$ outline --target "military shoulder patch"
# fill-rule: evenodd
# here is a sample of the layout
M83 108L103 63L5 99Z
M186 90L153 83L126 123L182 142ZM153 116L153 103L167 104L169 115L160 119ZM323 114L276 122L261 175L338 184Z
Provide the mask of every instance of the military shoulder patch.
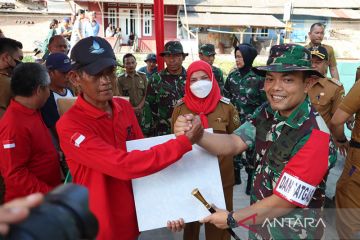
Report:
M225 97L223 97L219 100L222 102L226 104L230 104L230 99Z
M233 119L233 123L235 126L239 126L240 124L240 119L238 114L234 114Z
M330 78L328 78L328 80L335 84L339 86L342 86L342 83L338 80Z
M137 72L138 75L145 81L147 81L147 78L145 73L141 72Z

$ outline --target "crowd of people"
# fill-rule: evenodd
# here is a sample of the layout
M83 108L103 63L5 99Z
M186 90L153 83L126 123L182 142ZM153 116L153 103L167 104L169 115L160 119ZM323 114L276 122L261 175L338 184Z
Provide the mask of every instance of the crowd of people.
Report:
M76 14L70 18L68 17L63 18L62 21L56 19L52 19L49 25L49 29L47 34L44 40L40 46L34 50L36 56L37 55L42 52L42 61L46 61L49 54L49 45L53 36L62 36L66 41L67 47L69 50L80 40L87 37L92 36L99 36L100 25L96 19L96 13L92 11L87 11L80 9ZM105 37L110 38L114 37L116 40L114 44L114 49L115 53L120 53L121 47L123 44L123 33L120 27L116 27L110 22L105 29ZM128 36L128 40L125 44L133 47L135 40L135 35L132 31ZM3 34L0 32L0 36Z
M225 79L221 69L213 65L216 54L214 45L207 43L199 47L199 60L192 62L186 70L182 63L188 55L179 41L168 41L159 55L164 59L167 68L157 71L157 55L150 53L145 58L146 66L137 70L137 58L131 53L124 54L122 62L126 72L116 76L117 61L113 48L106 39L97 36L99 28L93 14L80 10L70 29L70 20L64 20L61 28L56 20L51 23L46 46L44 63L23 63L22 43L4 36L0 38L0 166L0 201L5 204L0 207L0 234L6 234L10 224L25 218L30 208L40 204L42 197L33 193L47 193L63 182L66 175L70 175L73 182L88 187L90 208L99 221L98 239L115 239L134 240L139 237L131 180L155 173L177 161L197 144L218 157L226 206L200 221L205 224L206 240L230 240L227 229L250 224L249 239L322 239L324 232L323 226L311 227L301 224L282 227L262 223L267 219L282 218L295 218L300 222L311 216L315 221L322 217L325 200L326 181L330 170L336 164L337 152L346 157L345 166L336 188L337 232L341 239L354 239L360 231L359 207L360 165L358 159L360 152L360 81L356 81L347 96L340 80L332 47L322 43L325 27L320 23L313 24L309 32L310 44L304 47L296 44L273 45L265 66L252 67L258 53L251 44L240 44L234 48L234 62L236 66ZM163 135L175 133L176 138L144 151L126 151L126 141ZM240 170L244 166L248 175L245 194L250 195L249 207L233 210L233 186L240 183ZM184 240L199 239L200 222L185 223L182 219L169 219L168 228L173 231L184 230ZM344 124L355 122L350 142L345 135ZM60 111L62 100L71 105L67 111ZM204 132L205 128L212 128L214 133ZM72 48L68 57L69 48L68 39ZM92 29L87 36L87 28ZM342 211L350 208L354 211ZM332 77L327 77L328 70Z
M75 45L78 41L84 38L91 36L98 36L100 29L100 24L96 20L96 13L91 11L87 11L80 9L72 18L64 17L61 22L56 19L54 19L50 22L48 34L42 44L40 49L43 54L42 60L45 61L50 53L49 46L51 41L53 37L58 36L62 36L65 40L68 49ZM41 52L36 49L36 55Z

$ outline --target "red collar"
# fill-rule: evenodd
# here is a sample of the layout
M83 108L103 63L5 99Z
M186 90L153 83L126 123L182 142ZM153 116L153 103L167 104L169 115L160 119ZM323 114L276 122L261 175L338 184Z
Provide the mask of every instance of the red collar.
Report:
M94 118L108 117L108 113L98 108L97 108L89 103L83 98L83 94L82 94L78 96L78 97L75 104L81 108L84 109L84 113ZM113 114L114 115L122 111L122 108L116 101L112 100L110 101L109 101L112 108Z
M13 108L24 113L28 115L32 115L37 113L39 111L37 110L31 109L14 100L15 99L11 99L11 101L9 107Z

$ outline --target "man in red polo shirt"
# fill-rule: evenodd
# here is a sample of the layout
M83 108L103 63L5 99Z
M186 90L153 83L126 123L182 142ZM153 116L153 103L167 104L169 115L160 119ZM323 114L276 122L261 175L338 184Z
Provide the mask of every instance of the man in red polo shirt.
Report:
M31 193L40 192L44 193L48 192L61 183L58 153L53 145L49 131L43 121L39 110L46 101L49 96L49 89L50 79L45 67L35 63L23 63L15 68L12 78L11 85L11 89L15 97L11 101L0 122L0 168L5 184L5 202L16 198L25 196Z
M145 151L126 152L126 141L143 138L143 136L131 104L123 99L113 99L112 86L116 79L115 71L116 59L110 44L104 39L97 37L89 37L79 41L74 47L71 53L74 74L71 80L74 86L81 89L81 93L73 107L64 114L57 124L57 129L61 147L65 155L74 183L85 185L89 190L90 208L99 220L99 231L98 240L109 240L113 239L130 240L136 240L139 234L136 218L131 179L145 176L161 170L178 160L184 154L192 149L192 144L203 134L199 121L195 124L194 130L185 136L181 136ZM180 227L178 221L176 226Z

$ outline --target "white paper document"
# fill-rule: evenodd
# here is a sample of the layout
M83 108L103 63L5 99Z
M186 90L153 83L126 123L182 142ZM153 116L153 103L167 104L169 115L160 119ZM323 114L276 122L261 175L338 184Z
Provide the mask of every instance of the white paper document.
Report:
M203 204L191 194L193 189L198 188L204 197L209 203L213 203L220 208L226 209L218 161L217 157L212 155L202 148L197 145L193 145L193 150L184 155L182 159L171 165L159 172L148 176L132 180L133 189L138 223L140 231L144 231L159 228L166 227L167 220L176 220L182 217L185 222L190 222L197 221L210 214ZM127 150L146 150L153 146L163 143L176 137L173 135L163 136L131 141L127 141Z

